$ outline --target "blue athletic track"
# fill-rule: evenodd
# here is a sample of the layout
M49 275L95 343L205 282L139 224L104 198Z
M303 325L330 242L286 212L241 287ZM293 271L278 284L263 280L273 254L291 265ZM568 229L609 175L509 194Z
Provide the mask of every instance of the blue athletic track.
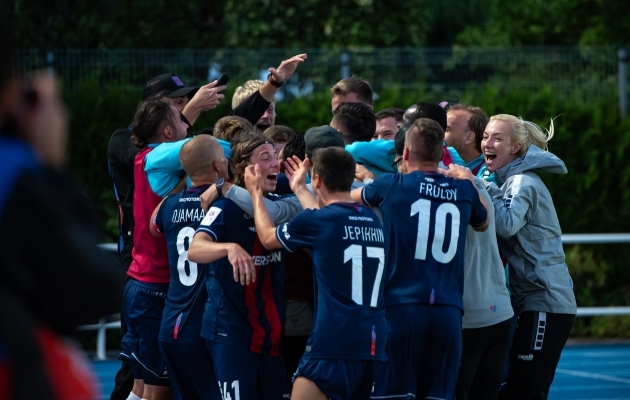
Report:
M630 342L621 344L569 344L564 348L549 395L549 400L630 400ZM102 386L103 399L109 398L114 382L114 377L120 365L120 361L114 360L92 362Z

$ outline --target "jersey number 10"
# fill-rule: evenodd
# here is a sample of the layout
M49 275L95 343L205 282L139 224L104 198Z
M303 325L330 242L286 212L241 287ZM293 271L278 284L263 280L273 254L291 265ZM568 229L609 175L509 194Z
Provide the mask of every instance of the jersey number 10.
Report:
M434 232L433 242L431 248L431 253L434 260L440 263L446 264L452 260L456 253L459 234L460 216L460 212L456 205L452 203L442 203L437 209L435 213ZM431 218L431 201L426 199L419 199L411 205L411 216L418 214L418 226L415 255L415 259L422 260L426 260L427 256ZM451 214L451 227L449 245L445 253L443 250L446 232L447 215Z

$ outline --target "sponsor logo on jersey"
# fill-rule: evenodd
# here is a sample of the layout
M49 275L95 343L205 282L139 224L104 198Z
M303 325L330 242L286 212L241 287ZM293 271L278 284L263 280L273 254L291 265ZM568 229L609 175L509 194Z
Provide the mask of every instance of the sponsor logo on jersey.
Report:
M256 228L254 227L248 227L249 230L255 233L256 232Z
M285 223L282 228L282 232L284 235L286 239L290 239L291 236L290 235L288 232L288 227L286 223Z
M245 213L243 213L243 218L247 220L252 219L252 218L249 214Z
M429 177L424 177L424 180L428 182L435 182L435 180L433 178Z
M273 262L277 262L281 261L281 257L282 253L281 251L277 251L267 255L260 255L252 256L253 262L254 262L254 266L264 266L268 264Z
M520 359L524 361L532 361L534 356L532 355L534 354L529 354L527 355L518 355L518 359Z
M208 212L205 216L200 225L208 226L212 224L212 223L218 216L221 213L222 209L217 207L211 207L208 211Z

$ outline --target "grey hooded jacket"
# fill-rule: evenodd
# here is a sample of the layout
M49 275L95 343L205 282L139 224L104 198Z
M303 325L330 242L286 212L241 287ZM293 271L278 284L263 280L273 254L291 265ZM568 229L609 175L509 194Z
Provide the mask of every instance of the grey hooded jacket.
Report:
M573 283L566 264L561 239L561 230L550 193L537 174L538 170L565 175L567 170L562 160L550 153L532 145L524 156L495 171L496 181L500 188L491 183L488 189L493 199L495 211L495 224L501 250L509 262L509 282L518 315L524 311L538 311L563 314L576 314L577 308L573 288Z

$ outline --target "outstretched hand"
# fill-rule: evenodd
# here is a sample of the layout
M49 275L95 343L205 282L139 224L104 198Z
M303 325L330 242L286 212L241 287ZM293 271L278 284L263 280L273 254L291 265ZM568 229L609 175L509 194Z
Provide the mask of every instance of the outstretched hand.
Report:
M299 54L281 62L280 66L277 69L273 68L269 68L269 71L277 82L284 82L292 76L296 69L299 63L304 62L307 58L307 54Z
M311 163L309 158L307 157L302 161L296 156L292 156L294 157L289 158L284 162L285 170L285 174L288 178L291 190L295 193L298 188L306 185L306 178L307 174L311 167Z
M451 177L457 179L467 179L474 183L474 177L470 169L456 164L451 164L447 170L443 169L438 169L439 172L446 176Z
M228 259L233 267L233 274L235 282L239 282L243 285L247 285L256 281L256 270L253 261L252 256L236 243L232 243L228 250Z
M263 195L263 177L260 171L260 166L257 164L251 165L245 168L244 178L245 182L245 186L252 196L258 194Z
M218 81L216 80L203 86L198 90L190 101L190 103L194 103L201 111L207 111L211 110L215 108L219 105L220 101L226 97L220 92L226 89L227 85L217 86Z

